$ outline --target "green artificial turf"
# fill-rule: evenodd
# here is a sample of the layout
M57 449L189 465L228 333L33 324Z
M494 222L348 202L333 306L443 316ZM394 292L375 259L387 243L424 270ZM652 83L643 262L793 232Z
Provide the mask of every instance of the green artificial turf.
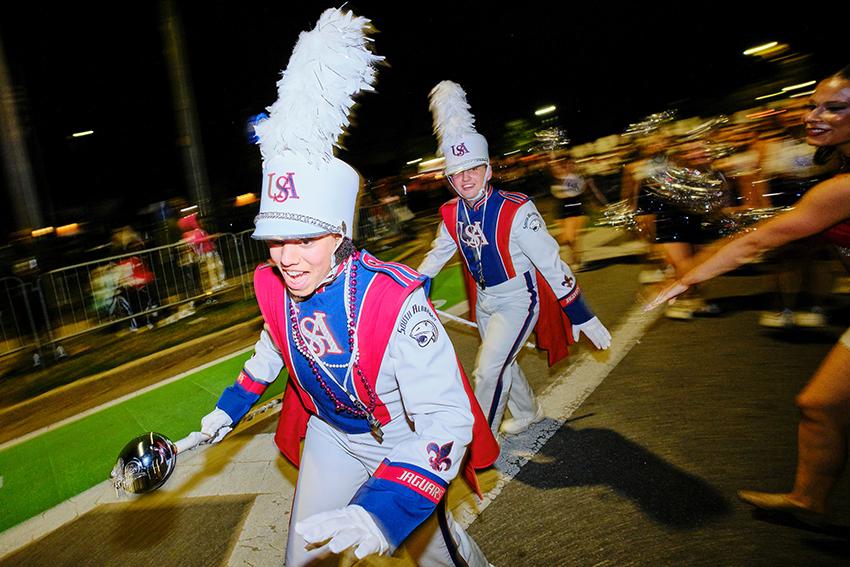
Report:
M463 282L462 268L460 263L443 269L432 281L430 297L437 308L443 310L466 300L466 293ZM445 303L440 302L444 299Z
M201 418L213 408L223 389L232 383L251 353L244 353L112 407L103 410L0 452L0 474L3 480L0 489L0 531L5 530L78 494L107 479L121 449L133 438L149 431L156 431L176 440L199 428ZM266 399L282 392L286 379L281 375L266 392L262 399Z

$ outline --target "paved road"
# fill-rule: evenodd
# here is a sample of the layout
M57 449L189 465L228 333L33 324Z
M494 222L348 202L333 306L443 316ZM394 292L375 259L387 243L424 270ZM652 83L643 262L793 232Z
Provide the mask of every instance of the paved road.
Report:
M733 497L737 488L785 489L792 478L796 419L793 397L850 320L844 300L833 313L836 325L824 331L788 335L760 329L757 310L770 304L771 279L757 273L724 278L707 290L726 310L721 317L683 322L643 315L633 309L640 264L622 257L578 274L591 305L615 333L613 351L600 355L581 345L568 361L550 369L541 355L528 350L521 361L549 417L524 435L506 440L499 469L483 476L488 498L477 504L455 486L453 498L457 511L494 565L845 565L850 557L850 483L843 481L835 493L836 523L821 532L755 515ZM105 485L94 488L63 509L49 512L42 519L0 535L0 565L126 564L130 561L162 565L272 565L280 562L294 473L270 448L269 419L218 446L188 457L166 489L154 498L119 503ZM474 332L453 324L448 326L464 366L471 371L477 342ZM44 539L19 549L20 543L46 535ZM93 537L103 539L103 545L92 546ZM386 559L379 564L405 563Z
M776 523L777 519L760 516L734 498L738 488L789 489L794 467L797 416L792 400L840 333L841 327L794 336L760 329L756 307L769 305L770 278L729 276L709 290L727 310L722 317L684 322L661 318L650 327L640 341L505 488L470 528L473 535L497 565L847 565L850 558L850 483L845 479L835 493L836 524L821 532L808 530L794 522ZM587 274L589 291L596 278L622 272L623 266ZM847 323L846 314L839 312L834 317Z

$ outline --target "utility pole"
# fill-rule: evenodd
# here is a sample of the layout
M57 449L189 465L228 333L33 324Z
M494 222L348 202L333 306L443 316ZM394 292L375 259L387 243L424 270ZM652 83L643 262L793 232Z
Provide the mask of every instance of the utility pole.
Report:
M174 0L161 0L162 35L171 82L173 101L176 115L178 135L177 143L180 148L183 162L186 184L191 198L199 208L199 212L203 217L210 212L211 199L202 141L193 91L190 80L183 39L182 24Z
M0 141L6 174L6 182L9 189L16 230L29 230L42 227L44 223L25 139L18 115L15 93L7 66L4 48L0 39Z

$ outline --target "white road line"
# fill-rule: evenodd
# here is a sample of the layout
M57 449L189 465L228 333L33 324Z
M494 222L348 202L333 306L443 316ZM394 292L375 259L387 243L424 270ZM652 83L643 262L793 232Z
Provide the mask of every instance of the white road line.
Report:
M598 360L599 353L593 354L588 351L583 352L578 360L554 381L538 399L547 418L531 427L521 435L505 437L501 444L502 452L496 464L500 477L494 488L484 494L483 500L474 506L466 501L453 510L454 517L467 528L499 495L514 478L525 464L534 457L545 444L605 379L639 341L649 326L660 317L662 310L646 313L638 306L629 311L622 322L612 333L612 345L602 360Z

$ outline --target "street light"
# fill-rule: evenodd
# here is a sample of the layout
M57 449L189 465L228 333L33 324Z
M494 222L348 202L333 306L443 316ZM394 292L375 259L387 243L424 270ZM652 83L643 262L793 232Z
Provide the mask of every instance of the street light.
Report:
M782 88L782 91L789 91L807 87L816 84L815 80L807 82L798 84Z
M755 98L755 100L761 100L778 96L784 95L786 93L783 91L773 93L769 94L760 96Z
M755 55L760 53L771 49L777 46L778 42L775 41L767 43L747 49L742 53L745 55Z
M544 116L542 115L550 114L556 110L558 108L554 105L550 105L539 109L534 112L535 116Z

